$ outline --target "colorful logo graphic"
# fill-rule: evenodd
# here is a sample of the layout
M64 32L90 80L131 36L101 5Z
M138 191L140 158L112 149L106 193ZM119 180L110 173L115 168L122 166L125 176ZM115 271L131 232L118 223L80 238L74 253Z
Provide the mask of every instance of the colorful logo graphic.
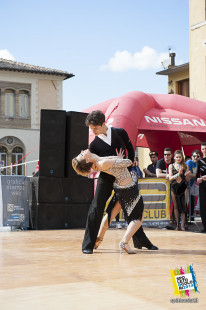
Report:
M198 289L197 288L198 286L195 273L194 270L193 265L187 265L187 266L184 270L182 267L178 268L175 268L173 271L172 269L170 270L171 278L171 282L173 283L174 291L174 296L183 297L188 297L197 292L199 293Z

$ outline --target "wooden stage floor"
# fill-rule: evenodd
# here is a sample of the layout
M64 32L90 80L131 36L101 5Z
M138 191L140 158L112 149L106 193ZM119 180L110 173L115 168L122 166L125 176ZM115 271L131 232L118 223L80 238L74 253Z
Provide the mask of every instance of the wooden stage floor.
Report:
M206 309L206 234L155 229L144 229L153 243L159 247L160 251L136 250L137 255L119 254L118 245L125 229L109 229L101 246L93 255L86 255L81 253L81 246L84 230L23 231L7 232L0 232L0 310L65 310L69 309L80 310L108 310L113 309L117 310L144 309ZM192 294L191 298L198 298L198 304L173 304L169 301L173 298L174 291L170 280L170 270L177 268L193 265L196 275L199 293Z

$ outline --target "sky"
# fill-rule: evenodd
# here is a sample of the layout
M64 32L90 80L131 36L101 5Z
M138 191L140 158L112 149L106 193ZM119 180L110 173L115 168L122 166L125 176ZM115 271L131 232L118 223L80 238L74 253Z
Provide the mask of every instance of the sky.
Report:
M63 109L67 111L80 111L109 99L119 97L130 91L141 91L147 93L166 94L168 89L167 76L160 76L155 73L164 69L162 63L167 67L169 58L169 51L176 53L176 65L189 62L189 0L183 0L72 0L34 0L0 0L0 57L29 64L67 71L75 76L63 82Z

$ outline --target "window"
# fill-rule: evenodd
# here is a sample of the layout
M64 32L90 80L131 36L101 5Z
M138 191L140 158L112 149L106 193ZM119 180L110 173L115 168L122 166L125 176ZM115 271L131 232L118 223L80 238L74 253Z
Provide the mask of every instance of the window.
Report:
M28 92L24 91L20 91L19 94L19 116L22 117L29 117L29 97Z
M0 147L0 168L4 166L7 166L7 149L5 147L1 146ZM0 175L6 175L7 173L7 169L0 169Z
M189 79L185 79L185 80L178 81L177 84L178 88L177 86L177 94L184 96L189 97Z
M15 95L13 90L6 90L5 93L5 115L8 117L13 117L15 114Z
M15 147L12 151L12 164L21 164L24 162L21 160L23 156L23 149L20 147ZM23 165L19 165L21 166L16 166L12 167L12 175L21 175L25 174L23 172L24 168L23 170Z

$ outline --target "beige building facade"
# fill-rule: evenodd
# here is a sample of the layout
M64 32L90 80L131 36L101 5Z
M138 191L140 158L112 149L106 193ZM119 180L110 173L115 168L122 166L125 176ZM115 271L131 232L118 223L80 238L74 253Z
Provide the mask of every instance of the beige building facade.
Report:
M190 97L202 101L206 101L206 0L189 0L189 45L190 57L189 61L190 65Z
M170 64L167 69L160 71L155 74L159 75L168 75L168 94L177 94L190 97L202 101L206 101L206 0L189 0L189 62L178 66L175 65L175 53L170 53Z
M64 71L35 66L8 60L0 59L0 166L9 166L17 162L20 163L38 160L39 154L40 113L41 109L53 109L58 110L62 109L62 85L64 80L74 76L72 74ZM17 167L10 167L1 171L1 174L17 174L32 175L32 172L35 170L36 162L25 165Z
M170 65L165 69L156 73L158 75L163 75L168 76L168 94L177 94L189 97L198 100L206 102L206 0L189 0L189 62L181 65L175 66L175 53L169 53L170 61ZM148 156L150 150L143 148L139 148L138 150L140 162L140 168L143 168L150 164L150 160Z

